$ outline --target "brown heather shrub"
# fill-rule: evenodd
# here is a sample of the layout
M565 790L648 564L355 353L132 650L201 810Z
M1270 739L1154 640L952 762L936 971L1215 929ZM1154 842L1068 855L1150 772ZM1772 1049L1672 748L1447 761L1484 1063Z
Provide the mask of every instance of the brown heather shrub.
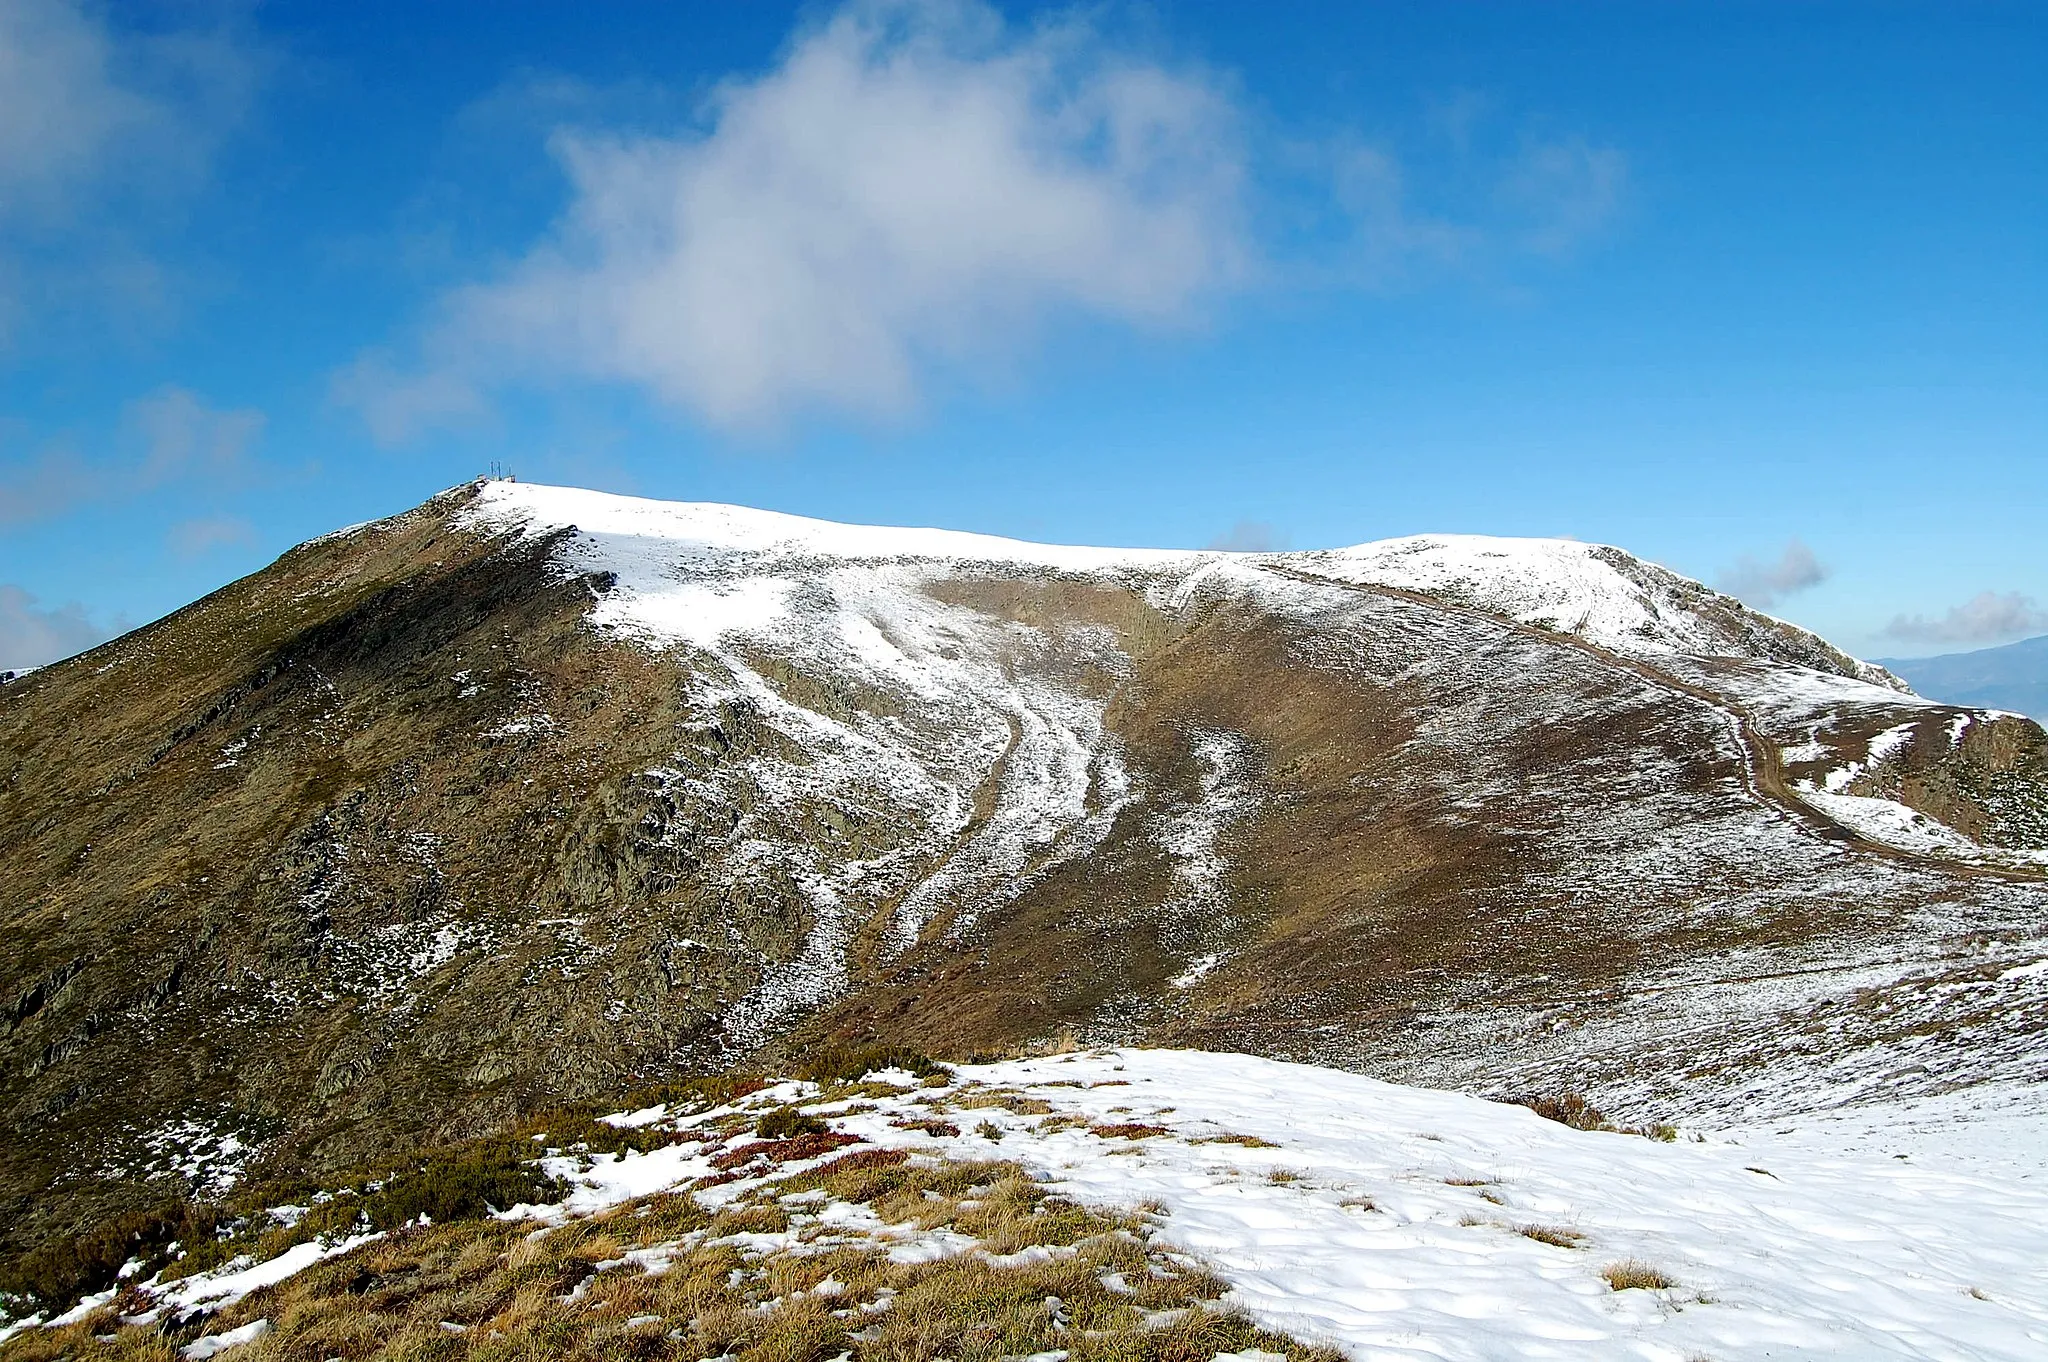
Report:
M1586 1241L1587 1236L1575 1230L1538 1224L1522 1225L1518 1231L1521 1235L1550 1246L1572 1249L1580 1248Z
M1675 1287L1677 1283L1659 1270L1638 1260L1630 1259L1606 1265L1601 1274L1615 1292L1636 1289L1660 1290Z
M861 1143L859 1137L832 1131L798 1135L790 1139L760 1141L741 1146L713 1157L711 1164L722 1171L731 1171L759 1161L777 1164L814 1158L849 1145Z
M1576 1129L1633 1135L1667 1143L1674 1142L1679 1134L1676 1127L1663 1123L1638 1126L1624 1126L1613 1123L1598 1109L1589 1104L1583 1096L1570 1092L1562 1094L1526 1097L1513 1099L1514 1104L1526 1106L1545 1118Z
M1534 1096L1516 1099L1518 1104L1527 1107L1546 1119L1580 1130L1613 1130L1612 1126L1601 1112L1577 1093L1566 1092L1561 1094Z
M1136 1140L1165 1135L1168 1129L1162 1126L1136 1122L1120 1123L1090 1126L1090 1133L1102 1139L1119 1138Z

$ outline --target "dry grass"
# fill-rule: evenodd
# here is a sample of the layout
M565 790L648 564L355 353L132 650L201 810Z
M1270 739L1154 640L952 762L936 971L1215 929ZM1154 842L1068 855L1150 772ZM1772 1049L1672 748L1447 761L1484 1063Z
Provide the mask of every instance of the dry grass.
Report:
M1019 1115L1047 1116L1053 1113L1054 1107L1043 1099L1031 1097L1006 1089L984 1089L963 1093L953 1104L960 1110L972 1111L998 1107Z
M169 1362L196 1337L268 1319L270 1333L235 1350L231 1362L316 1362L378 1358L406 1362L623 1362L732 1356L744 1362L821 1362L845 1351L860 1362L984 1362L1065 1348L1073 1362L1203 1362L1219 1353L1260 1347L1299 1362L1342 1362L1336 1355L1266 1332L1214 1304L1227 1285L1212 1274L1149 1245L1143 1217L1097 1212L1050 1194L1012 1163L910 1164L899 1151L865 1150L756 1189L738 1204L713 1214L684 1192L651 1197L548 1231L492 1220L400 1230L376 1244L324 1262L198 1323L126 1326L117 1317L138 1304L126 1299L73 1327L26 1331L0 1349L7 1362ZM833 1200L863 1203L892 1225L950 1229L976 1238L980 1251L913 1265L891 1262L883 1244L792 1219L785 1195L820 1191ZM795 1228L805 1251L752 1252L733 1236ZM1021 1264L990 1261L1035 1245L1055 1249L1054 1257ZM629 1250L656 1250L653 1271Z
M1544 1118L1581 1130L1628 1134L1667 1143L1676 1141L1679 1132L1675 1126L1662 1123L1634 1126L1615 1124L1581 1095L1573 1092L1534 1096L1516 1099L1516 1104L1526 1106Z
M1658 1290L1667 1289L1677 1286L1675 1280L1653 1267L1638 1260L1630 1259L1606 1265L1601 1274L1615 1292L1635 1289Z
M1520 1226L1519 1233L1537 1242L1561 1248L1574 1249L1581 1247L1587 1241L1587 1236L1577 1231L1566 1228L1536 1224Z
M1267 1149L1280 1147L1277 1143L1252 1135L1228 1133L1197 1138L1189 1142L1196 1144L1231 1144L1254 1149Z
M894 1128L906 1130L915 1130L934 1137L954 1137L960 1135L960 1128L952 1122L933 1117L931 1118L893 1118L889 1124Z

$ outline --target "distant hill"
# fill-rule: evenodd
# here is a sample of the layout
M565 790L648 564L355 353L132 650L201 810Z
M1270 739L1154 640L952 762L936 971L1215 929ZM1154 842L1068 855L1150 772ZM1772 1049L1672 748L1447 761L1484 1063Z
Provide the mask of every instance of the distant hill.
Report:
M2016 711L2034 717L2048 716L2048 634L1999 647L1917 659L1884 659L1881 664L1904 679L1922 696L1951 704Z

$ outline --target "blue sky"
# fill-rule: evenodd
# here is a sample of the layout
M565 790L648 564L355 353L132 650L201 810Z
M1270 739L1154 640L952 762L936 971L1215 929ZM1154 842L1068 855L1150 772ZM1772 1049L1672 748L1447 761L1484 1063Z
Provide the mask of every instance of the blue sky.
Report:
M0 0L0 666L32 664L178 607L327 528L400 510L499 461L526 478L828 516L1110 544L1316 547L1433 530L1572 536L1612 542L1722 586L1868 655L1942 653L2048 630L2048 10L2036 5L1172 5L989 9L963 0L814 6L285 3L247 7Z

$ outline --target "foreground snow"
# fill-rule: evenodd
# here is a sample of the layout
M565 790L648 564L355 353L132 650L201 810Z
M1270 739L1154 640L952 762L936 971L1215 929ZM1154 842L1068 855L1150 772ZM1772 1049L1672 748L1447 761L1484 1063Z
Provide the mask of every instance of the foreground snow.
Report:
M2048 1355L2048 1194L2002 1180L1926 1170L1899 1158L1841 1157L1759 1135L1742 1144L1685 1135L1676 1144L1564 1128L1517 1107L1239 1055L1125 1050L961 1068L953 1090L910 1089L832 1123L877 1143L958 1157L1015 1159L1085 1203L1164 1208L1163 1241L1199 1255L1234 1285L1229 1300L1265 1325L1310 1341L1331 1341L1355 1358L1688 1357L2030 1358ZM585 1212L708 1173L714 1148L602 1159L584 1174L567 1210ZM1136 1122L1166 1133L1127 1139L972 1101L990 1087L1035 1099L1096 1126ZM1646 1264L1677 1283L1664 1290L1611 1290L1602 1270L1626 1259ZM943 1116L963 1133L936 1136L891 1125L905 1116ZM1539 1242L1528 1230L1558 1231L1577 1248ZM794 1085L753 1099L766 1103L799 1095ZM723 1200L746 1186L736 1182L703 1194Z
M918 1086L908 1074L879 1074L854 1097L823 1102L815 1085L789 1081L744 1099L740 1114L796 1103L861 1141L939 1158L1013 1161L1084 1204L1149 1212L1162 1246L1197 1256L1231 1285L1226 1301L1264 1326L1365 1359L1628 1358L2035 1358L2048 1355L2048 1194L1980 1158L1976 1176L1918 1166L1918 1156L1887 1156L1879 1107L1859 1116L1859 1156L1824 1151L1825 1131L1680 1136L1674 1143L1559 1126L1519 1107L1243 1055L1118 1049L963 1067L944 1086ZM643 1153L545 1160L573 1190L559 1205L513 1207L508 1217L557 1222L693 1183L706 1206L731 1205L771 1180L825 1161L744 1165L752 1122L727 1107L680 1116L654 1107L605 1119L673 1134L675 1143ZM357 1238L144 1289L162 1310L213 1309L367 1241ZM973 1239L948 1231L881 1226L867 1208L808 1195L803 1219L835 1232L879 1235L900 1262L980 1251ZM2039 1154L2044 1107L2021 1102L2030 1119L2009 1129L2015 1158ZM1655 1271L1664 1287L1614 1290L1608 1275L1620 1263ZM756 1251L805 1251L793 1232L753 1236ZM650 1249L644 1268L664 1271L666 1249Z

